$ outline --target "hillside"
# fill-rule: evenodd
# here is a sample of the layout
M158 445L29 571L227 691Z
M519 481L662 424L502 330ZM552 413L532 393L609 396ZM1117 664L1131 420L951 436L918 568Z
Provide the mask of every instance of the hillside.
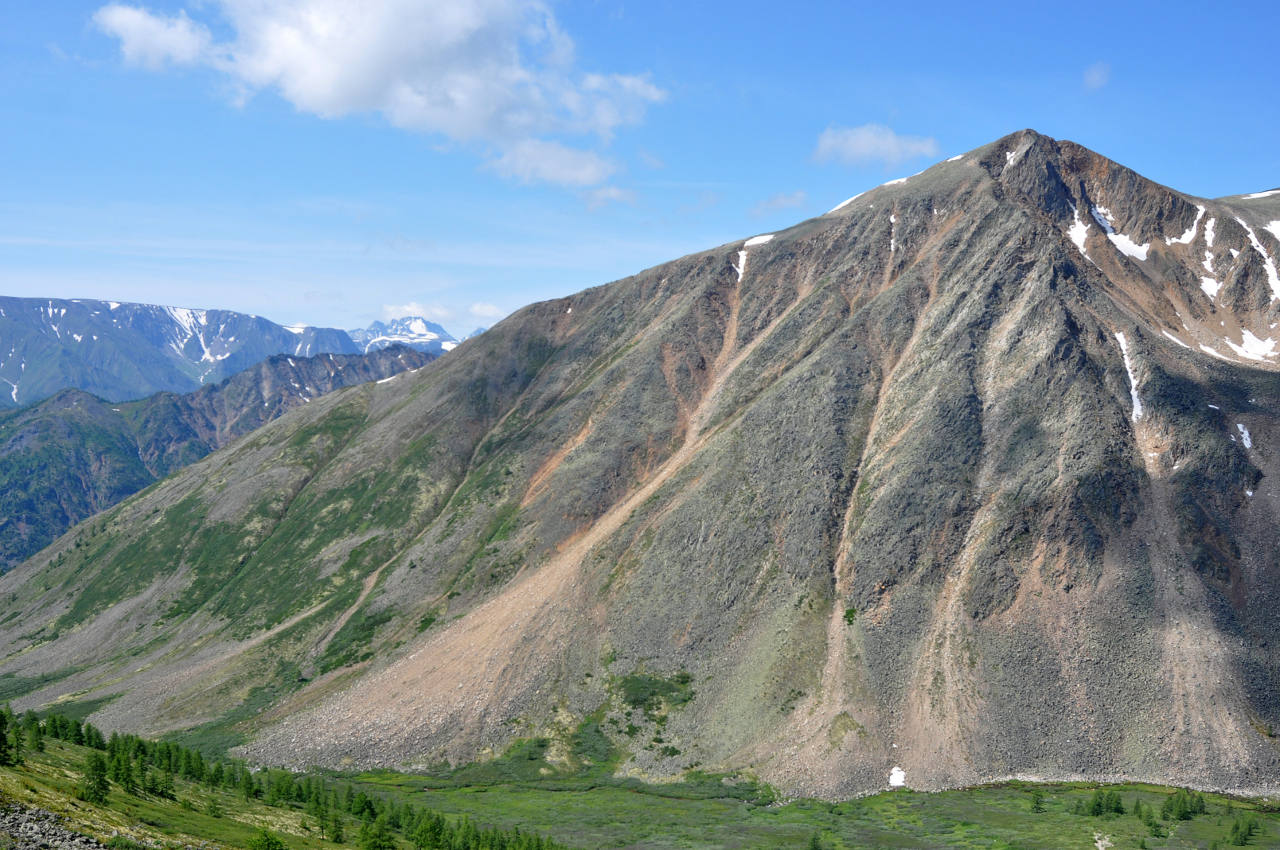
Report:
M543 736L563 755L572 730L590 718L626 753L619 774L668 779L692 770L749 771L788 792L838 797L887 787L944 788L1006 776L1130 778L1259 793L1280 790L1280 662L1270 646L1280 635L1280 496L1275 489L1280 402L1276 357L1280 196L1193 199L1076 145L1025 131L864 194L786 231L727 244L595 289L523 309L424 371L322 397L113 508L0 579L9 610L0 624L0 681L19 707L85 701L100 724L227 747L266 764L407 767L491 757L520 737Z
M160 393L139 401L114 404L78 390L64 390L49 399L22 410L0 414L0 571L11 567L43 548L68 528L298 406L335 389L357 383L381 379L428 364L435 357L401 346L364 355L275 356L231 377L188 394Z

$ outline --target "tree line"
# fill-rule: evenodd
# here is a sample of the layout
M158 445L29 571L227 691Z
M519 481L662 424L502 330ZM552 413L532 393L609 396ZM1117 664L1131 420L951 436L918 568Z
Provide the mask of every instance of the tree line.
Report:
M302 810L304 827L337 844L353 841L360 850L395 850L397 835L418 850L563 850L564 846L542 836L513 829L480 828L465 817L455 822L436 812L365 791L312 774L299 774L283 769L253 770L241 760L209 760L196 750L171 742L153 741L130 734L113 733L108 737L91 724L56 714L39 715L29 711L17 717L7 705L0 706L0 765L21 764L27 751L42 751L46 737L89 748L77 796L89 803L105 804L113 787L128 795L177 799L176 779L239 795L246 801L260 801L268 805ZM286 847L279 837L263 830L251 841L250 850L275 850ZM222 812L211 799L205 813L220 817Z

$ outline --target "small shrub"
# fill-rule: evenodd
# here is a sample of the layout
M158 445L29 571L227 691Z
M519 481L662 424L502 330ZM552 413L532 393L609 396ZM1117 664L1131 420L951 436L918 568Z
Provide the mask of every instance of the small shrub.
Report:
M265 829L259 829L259 832L250 839L247 845L247 850L289 850L283 840L273 833Z

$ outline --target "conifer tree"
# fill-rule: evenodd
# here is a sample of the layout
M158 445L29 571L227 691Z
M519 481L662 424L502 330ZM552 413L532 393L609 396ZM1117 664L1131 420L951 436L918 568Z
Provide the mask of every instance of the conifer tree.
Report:
M340 844L344 843L344 834L341 815L337 807L332 807L330 811L329 840L336 844Z
M8 731L8 726L9 722L5 712L0 711L0 766L7 766L15 763L14 755L10 743Z
M105 759L101 753L94 751L87 757L82 781L79 791L79 798L87 802L100 804L106 801L109 789L108 772L108 767Z

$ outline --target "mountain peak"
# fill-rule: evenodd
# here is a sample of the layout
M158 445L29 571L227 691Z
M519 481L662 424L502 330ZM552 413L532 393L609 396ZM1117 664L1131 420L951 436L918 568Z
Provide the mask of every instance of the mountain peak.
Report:
M1280 423L1274 323L1280 322L1280 215L1271 230L1269 198L1236 203L1196 199L1165 188L1076 144L1024 130L847 201L836 213L676 259L617 282L522 309L429 370L315 399L241 442L121 504L0 579L11 612L0 626L0 671L30 690L14 697L19 710L65 699L94 700L103 724L144 731L219 722L250 736L240 753L266 763L363 767L468 761L538 735L574 753L574 730L592 718L634 775L675 777L692 768L750 772L791 792L841 796L897 784L930 789L1026 773L1051 778L1129 776L1252 791L1280 787L1272 725L1280 725L1280 586L1274 553L1280 548ZM280 700L247 724L241 702L250 678Z
M401 344L423 351L438 354L452 350L459 341L440 325L421 316L411 315L383 321L375 321L366 328L347 331L362 351L368 352L396 344Z

